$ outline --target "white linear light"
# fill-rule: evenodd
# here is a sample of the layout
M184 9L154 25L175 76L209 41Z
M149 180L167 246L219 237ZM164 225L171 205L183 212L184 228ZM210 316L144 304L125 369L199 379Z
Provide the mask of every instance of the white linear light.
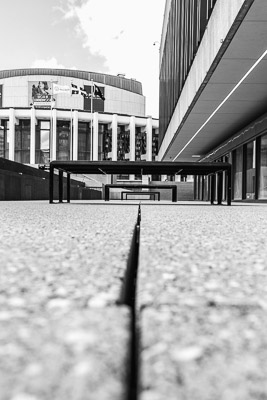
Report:
M237 89L250 74L262 60L265 56L267 53L267 48L262 55L260 57L253 65L249 70L241 79L231 91L219 105L209 117L198 130L187 143L180 151L173 160L174 162L179 156L192 141L200 132L207 124L211 119L223 105Z

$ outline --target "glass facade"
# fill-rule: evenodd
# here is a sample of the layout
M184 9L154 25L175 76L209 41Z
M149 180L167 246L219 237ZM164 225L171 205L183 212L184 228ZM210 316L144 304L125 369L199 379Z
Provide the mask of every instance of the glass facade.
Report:
M152 161L155 161L156 159L156 157L158 153L158 135L156 133L156 129L152 129Z
M90 161L91 159L91 132L90 123L86 122L79 122L78 125L78 160L85 160Z
M9 142L8 138L9 136L9 121L3 120L1 121L0 122L0 157L8 159L9 157Z
M70 121L57 121L57 144L56 155L56 159L60 161L65 161L70 160Z
M30 120L19 120L19 124L15 126L15 160L16 162L25 163L30 163Z
M36 158L35 162L39 164L48 164L50 160L50 121L44 121L40 120L42 121L38 121L38 124L36 128L36 152L35 154Z
M125 129L125 125L121 125L123 126L118 126L117 131L117 160L120 161L126 160L126 154L130 152L130 131Z
M242 181L243 161L243 148L241 147L233 151L233 166L234 184L233 189L234 187L234 199L238 200L242 199Z
M253 141L246 145L246 169L245 174L246 172L246 199L255 199L255 193L256 165L256 143L257 142Z
M179 98L196 53L204 33L209 19L215 4L217 0L173 0L170 12L168 25L160 72L160 89L159 126L159 139L161 144L164 135L173 113L174 109Z
M260 158L259 185L259 189L258 198L261 199L267 199L267 134L266 134L261 137L260 144Z

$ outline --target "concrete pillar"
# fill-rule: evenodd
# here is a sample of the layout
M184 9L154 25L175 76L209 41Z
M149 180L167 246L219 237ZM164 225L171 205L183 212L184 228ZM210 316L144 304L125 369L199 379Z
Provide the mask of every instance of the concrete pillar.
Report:
M52 129L51 133L52 133L51 143L52 147L51 154L51 161L56 160L56 154L57 136L57 111L58 110L54 109L52 111Z
M30 164L35 164L35 160L36 142L36 134L35 130L36 124L35 112L35 108L33 106L31 109L31 114L30 133Z
M12 108L10 108L9 113L9 159L10 161L14 161L15 159L15 110Z
M76 161L78 160L78 112L76 109L73 113L73 137L72 141L73 151L73 160Z
M98 113L96 112L94 112L93 117L93 161L98 161Z
M132 116L130 118L130 161L135 161L135 138L136 134L135 133L135 118L136 117Z
M112 161L117 161L117 128L118 124L117 119L117 115L115 114L113 114L112 119Z
M152 161L152 118L150 117L147 118L146 129L146 161Z

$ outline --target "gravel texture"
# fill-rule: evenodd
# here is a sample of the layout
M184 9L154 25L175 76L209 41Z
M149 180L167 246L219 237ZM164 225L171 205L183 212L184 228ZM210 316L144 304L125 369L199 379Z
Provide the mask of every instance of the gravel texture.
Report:
M267 317L267 206L177 206L143 206L142 211L138 284L137 309L140 314L141 342L141 396L141 400L185 399L212 400L267 399L267 341L266 337Z
M84 400L88 399L113 400L124 399L127 383L130 331L130 311L125 307L115 305L119 298L138 206L78 204L59 204L51 205L46 202L0 202L0 389L0 400L60 400L71 399Z

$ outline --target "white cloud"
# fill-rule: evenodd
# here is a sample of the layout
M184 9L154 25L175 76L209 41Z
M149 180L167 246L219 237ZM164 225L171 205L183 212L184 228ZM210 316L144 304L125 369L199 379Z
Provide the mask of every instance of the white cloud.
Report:
M84 47L88 47L91 53L104 56L110 73L115 75L118 73L125 73L127 78L134 78L142 82L144 95L147 97L147 114L151 114L156 117L158 113L158 93L159 57L158 46L153 46L153 43L160 40L165 0L90 0L78 6L72 1L69 4L68 12L65 14L65 18L77 18L78 22L78 30L84 33Z
M58 63L57 59L54 57L49 58L51 59L39 59L34 61L31 66L33 68L50 68L61 69L65 69L67 68L63 65ZM78 69L75 67L69 68L74 70Z

